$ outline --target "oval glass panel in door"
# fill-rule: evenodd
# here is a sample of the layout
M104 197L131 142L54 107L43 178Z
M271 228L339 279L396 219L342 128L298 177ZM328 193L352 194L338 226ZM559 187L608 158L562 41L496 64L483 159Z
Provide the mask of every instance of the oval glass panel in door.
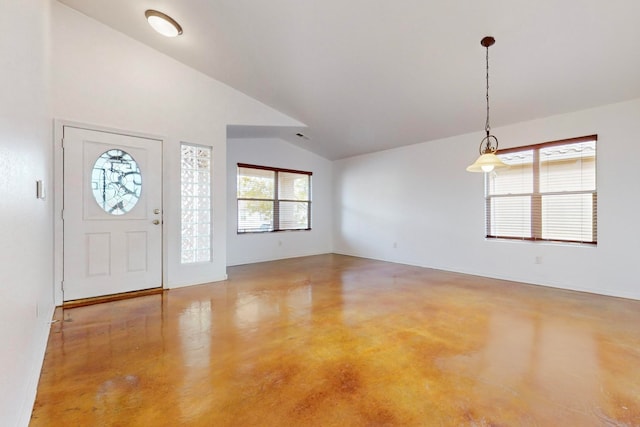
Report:
M107 213L113 215L122 215L130 211L136 204L140 198L142 186L142 179L140 170L136 162L130 154L120 149L111 149L100 155L96 161L92 170L91 183L93 195L99 206Z

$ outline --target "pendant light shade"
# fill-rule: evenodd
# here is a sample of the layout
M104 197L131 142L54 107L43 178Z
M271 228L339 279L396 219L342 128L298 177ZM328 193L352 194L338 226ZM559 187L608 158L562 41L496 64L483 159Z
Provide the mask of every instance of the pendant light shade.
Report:
M509 166L503 162L495 153L497 151L498 143L497 138L487 132L487 136L480 142L480 155L476 161L472 165L468 166L466 170L470 172L483 172L485 173L493 171L495 169L508 168Z
M173 19L169 16L161 12L154 10L146 10L145 15L150 26L157 32L164 36L169 37L175 37L183 33L183 31L180 25Z
M496 169L508 167L509 166L504 163L493 153L487 153L479 156L477 160L471 165L466 168L467 171L472 172L490 172Z
M490 172L496 169L506 168L510 167L500 160L496 155L498 148L498 139L490 133L489 106L489 54L488 56L489 47L495 43L494 37L484 37L481 41L481 45L486 48L486 120L485 129L486 135L481 142L479 150L480 155L474 163L465 169L470 172L481 172L485 173Z

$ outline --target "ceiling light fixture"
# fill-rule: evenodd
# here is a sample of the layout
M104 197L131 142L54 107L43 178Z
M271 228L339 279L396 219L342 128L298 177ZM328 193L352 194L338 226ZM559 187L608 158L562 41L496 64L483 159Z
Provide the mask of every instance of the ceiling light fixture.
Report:
M162 35L168 37L175 37L183 33L182 27L173 19L169 16L161 12L154 10L146 10L145 13L148 22L153 29Z
M468 166L466 170L470 172L490 172L496 169L509 167L499 159L496 155L498 148L498 139L490 133L489 106L489 47L495 43L495 38L487 36L481 40L481 45L486 48L486 120L485 129L486 135L481 142L479 148L480 156L472 165Z

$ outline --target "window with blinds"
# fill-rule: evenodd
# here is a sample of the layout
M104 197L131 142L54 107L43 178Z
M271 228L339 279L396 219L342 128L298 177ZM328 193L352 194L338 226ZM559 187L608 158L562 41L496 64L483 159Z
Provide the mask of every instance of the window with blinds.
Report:
M495 173L486 174L485 182L486 222L486 230L487 238L500 238L597 244L596 135L589 136L497 151L498 157L511 167Z
M239 163L237 174L238 233L267 232L291 230L311 230L311 172L300 171L244 164Z

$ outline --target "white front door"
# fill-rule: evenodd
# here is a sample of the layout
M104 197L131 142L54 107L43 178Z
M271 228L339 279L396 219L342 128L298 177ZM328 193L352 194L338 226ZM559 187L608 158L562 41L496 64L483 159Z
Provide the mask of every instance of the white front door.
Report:
M158 140L64 126L64 208L63 212L64 230L64 273L63 292L65 301L162 287L162 143Z

